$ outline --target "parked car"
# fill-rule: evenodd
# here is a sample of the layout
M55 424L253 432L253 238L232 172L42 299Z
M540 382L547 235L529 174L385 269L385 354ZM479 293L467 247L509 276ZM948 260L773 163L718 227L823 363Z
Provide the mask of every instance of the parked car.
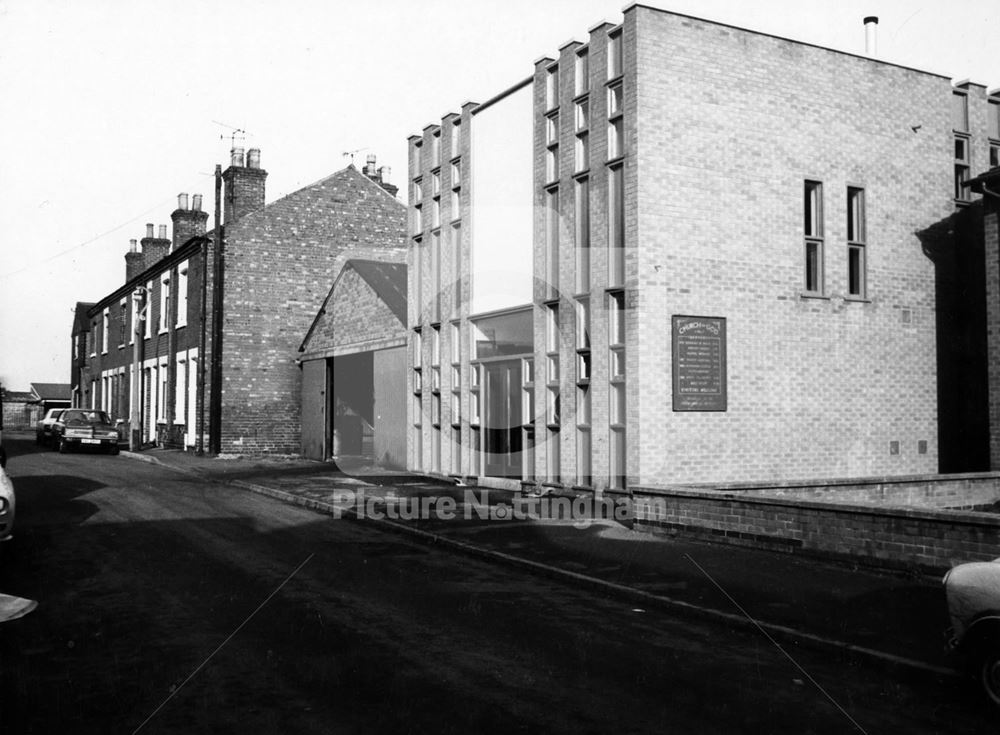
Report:
M53 447L61 452L88 447L102 449L116 455L119 451L119 434L113 422L104 411L92 409L71 409L65 410L53 424L51 429Z
M62 408L54 408L48 410L45 416L36 424L36 444L43 445L51 441L52 433L52 426L66 409Z
M10 540L13 531L15 515L15 497L13 485L5 470L6 456L0 456L0 542Z
M991 562L972 562L953 567L943 578L951 627L948 638L949 648L961 656L965 663L972 667L986 694L995 706L1000 706L1000 558Z

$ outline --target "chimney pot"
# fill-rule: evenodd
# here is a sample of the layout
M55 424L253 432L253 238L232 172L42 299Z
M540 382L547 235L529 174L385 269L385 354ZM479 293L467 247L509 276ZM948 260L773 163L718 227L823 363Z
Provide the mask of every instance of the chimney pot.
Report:
M162 223L159 227L159 239L167 239L167 226Z
M260 149L256 148L250 148L247 154L247 168L260 169Z
M188 210L188 193L180 193L178 196L178 209L183 210Z
M193 211L201 211L203 198L201 194L194 194L192 197L192 207Z
M383 166L378 169L379 177L382 183L389 183L390 176L391 172L391 168L388 166Z
M244 149L241 147L233 147L231 150L231 166L238 167L244 167Z
M154 238L154 225L151 223L146 223L146 238Z
M137 251L137 240L135 239L130 239L129 244L130 244L130 248L129 252L134 253L138 252Z
M863 21L865 29L865 54L872 57L877 56L877 28L879 20L877 16L866 16Z

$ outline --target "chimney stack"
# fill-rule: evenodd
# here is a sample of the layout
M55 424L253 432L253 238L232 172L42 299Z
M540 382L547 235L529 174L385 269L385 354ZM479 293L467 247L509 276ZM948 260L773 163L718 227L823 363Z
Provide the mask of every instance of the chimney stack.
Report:
M194 194L192 198L194 205L190 210L188 206L188 193L178 194L178 207L171 215L173 226L173 236L172 251L178 249L193 237L205 234L208 217L208 213L201 211L202 201L202 194Z
M877 56L877 28L879 20L877 16L866 16L863 21L865 29L865 54L873 58Z
M137 248L137 239L131 239L129 250L125 255L126 271L126 282L129 282L143 270L143 257Z
M139 271L147 269L167 255L169 254L171 242L167 237L166 225L161 225L159 229L160 238L154 237L154 225L147 222L146 229L146 236L140 242L141 247L142 265Z
M391 168L387 166L377 167L377 160L374 154L367 155L367 161L362 171L362 173L380 186L394 197L398 191L398 187L391 184L388 181Z
M229 224L252 212L263 208L265 201L265 184L267 172L260 168L260 150L256 148L250 150L244 167L243 148L234 148L232 152L231 165L223 174L225 189L223 205L224 211L224 224Z

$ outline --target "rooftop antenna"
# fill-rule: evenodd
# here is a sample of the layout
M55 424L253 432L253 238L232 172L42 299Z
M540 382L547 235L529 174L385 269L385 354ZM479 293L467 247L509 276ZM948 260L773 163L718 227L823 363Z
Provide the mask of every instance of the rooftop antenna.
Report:
M239 138L241 143L245 142L246 130L223 122L212 120L211 122L222 127L227 128L231 131L230 137L231 141L231 148L234 148L237 138ZM220 134L220 140L224 139L225 134Z
M350 164L353 165L354 163L354 156L359 153L369 149L365 147L363 148L357 149L350 151L346 151L342 154L344 158L350 157Z

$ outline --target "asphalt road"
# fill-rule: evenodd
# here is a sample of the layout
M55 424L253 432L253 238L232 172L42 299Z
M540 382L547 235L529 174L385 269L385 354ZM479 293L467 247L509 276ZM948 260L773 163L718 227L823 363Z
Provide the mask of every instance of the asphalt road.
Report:
M803 673L762 636L676 618L504 567L419 545L355 521L332 519L241 490L196 480L123 457L44 452L8 433L9 471L20 503L15 541L0 547L0 592L37 599L40 607L26 618L0 625L0 733L19 733L515 733L971 733L996 731L997 719L971 686L846 662L808 649L792 651Z

